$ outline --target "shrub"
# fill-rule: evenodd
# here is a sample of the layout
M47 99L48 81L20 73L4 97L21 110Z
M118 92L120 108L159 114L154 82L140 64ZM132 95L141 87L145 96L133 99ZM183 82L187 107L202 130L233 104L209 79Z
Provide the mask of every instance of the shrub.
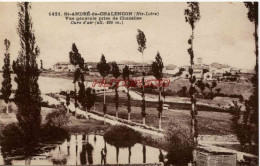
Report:
M169 127L168 129L165 137L166 141L168 154L167 155L168 160L170 164L178 164L178 165L182 164L186 164L192 160L192 156L193 144L192 138L190 132L190 128L188 127L183 126L179 121L175 122L170 122Z
M20 128L17 123L11 123L6 126L2 132L2 135L0 137L0 143L3 152L10 152L15 149L20 148L24 145L22 143L23 141L22 136L22 132Z
M48 114L47 113L46 120L46 124L52 127L62 128L64 126L69 122L69 118L66 114L66 108L63 106L59 106L58 109Z
M37 135L36 139L35 137L31 138L30 136L32 136L27 132L29 131L24 130L20 127L18 123L12 123L5 126L5 127L0 138L1 151L7 155L8 156L17 156L26 155L24 156L32 155L36 154L40 152L40 147L39 149L40 143L40 139L41 139L40 135ZM41 133L40 131L39 134Z
M43 153L42 148L41 150L42 145L48 142L55 143L53 142L59 141L63 141L69 137L69 136L68 132L64 129L56 127L51 126L46 124L42 126L40 131L36 138L32 139L30 139L30 135L26 134L27 132L22 130L17 123L13 123L6 125L0 136L0 142L1 150L5 155L10 156L30 156Z
M117 147L130 147L134 145L136 143L141 141L141 134L133 129L126 126L120 125L116 125L111 127L105 132L104 137L105 141L106 141L110 144Z

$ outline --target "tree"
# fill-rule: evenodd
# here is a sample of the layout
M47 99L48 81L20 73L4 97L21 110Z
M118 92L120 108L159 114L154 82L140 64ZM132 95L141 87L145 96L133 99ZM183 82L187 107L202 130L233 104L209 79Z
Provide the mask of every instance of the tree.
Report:
M152 68L151 70L155 78L158 80L159 84L159 93L158 104L157 111L158 109L159 123L159 129L161 129L161 119L163 108L163 101L161 99L161 84L163 75L163 71L162 73L164 67L162 59L159 52L157 52L157 54L155 58L155 60L152 64Z
M206 86L210 91L210 96L213 100L214 95L213 94L213 90L217 85L216 81L213 81L211 84L207 83L206 82Z
M244 111L242 111L242 105L239 105L238 102L234 101L233 100L233 105L230 106L229 111L230 112L232 116L231 121L232 122L231 127L235 133L243 149L246 143L250 143L248 144L251 145L252 139L252 127L250 123L250 108L248 107L248 103L246 100L246 110Z
M9 51L10 45L10 41L6 39L5 38L4 42L6 49L5 57L4 60L4 64L2 70L3 68L3 78L1 92L3 96L4 100L6 104L6 113L9 113L9 98L11 94L12 85L11 82L10 64L10 55Z
M221 88L217 88L217 89L214 90L219 94L220 94Z
M192 152L194 148L193 142L193 138L190 134L188 126L184 125L177 119L178 120L172 121L169 123L168 128L165 135L165 141L167 150L168 154L167 152L168 165L172 164L173 165L188 165L187 163L191 161L192 157Z
M87 103L86 107L89 113L90 110L94 105L96 101L96 95L95 90L89 87L86 89L86 105Z
M254 23L255 29L254 29L255 31L253 35L255 39L255 46L256 62L255 71L258 71L258 35L257 31L258 27L258 2L244 2L246 7L248 8L248 19L252 22Z
M190 63L191 65L189 69L190 78L189 78L191 85L189 90L191 101L191 134L193 138L193 143L194 147L193 152L193 164L197 163L196 162L195 153L196 153L195 149L198 144L198 139L197 141L198 134L197 125L197 121L196 117L197 113L196 104L196 100L195 96L196 90L195 86L196 78L193 74L194 56L193 45L194 35L194 31L196 22L200 20L200 16L199 3L197 2L187 2L187 7L184 12L185 17L185 21L191 26L192 32L192 33L188 41L188 44L190 45L190 49L189 47L188 52L190 56Z
M88 112L86 108L86 104L87 106L86 101L86 93L85 86L83 82L78 82L79 89L78 94L78 102L80 103L84 110L86 110L86 116L88 119Z
M21 50L19 52L17 60L14 63L13 69L15 74L16 74L15 81L17 84L17 89L15 93L15 102L18 108L17 119L25 140L26 140L28 146L24 148L29 148L33 150L34 144L36 146L40 130L41 122L41 103L42 99L40 96L41 94L38 83L38 78L40 74L40 71L36 60L40 53L39 47L36 44L32 20L31 15L30 17L31 4L27 2L23 2L18 4L19 11L18 16L19 19L17 28L20 39Z
M69 53L70 63L75 66L76 66L78 65L80 69L83 69L84 67L84 59L82 58L80 53L79 52L77 47L75 43L72 44L72 49Z
M251 132L252 132L253 141L258 145L259 142L258 137L259 124L258 119L258 103L259 99L258 94L259 89L258 88L258 2L245 2L245 5L248 9L248 19L252 22L254 23L255 31L253 35L255 40L255 50L256 58L255 73L251 80L253 84L254 90L253 88L253 93L246 102L247 102L246 108L251 111L249 116L250 120L249 121L252 128Z
M74 85L75 105L74 103L75 107L75 113L77 113L78 102L77 99L78 101L77 92L77 88L76 83L78 82L79 78L80 78L83 83L84 81L84 76L82 72L82 71L84 67L84 59L82 58L80 53L79 52L75 43L72 44L72 49L69 53L70 63L75 66L74 79L73 81Z
M136 37L137 39L138 47L138 51L142 53L142 63L143 69L142 76L143 74L142 81L142 112L141 112L143 119L143 123L145 126L145 119L146 115L145 111L146 109L145 100L144 85L145 80L144 75L145 77L144 63L143 61L144 51L146 48L146 38L144 32L139 29L138 28L138 33Z
M102 54L100 62L97 64L97 68L100 74L103 78L103 81L105 81L105 77L108 76L109 72L110 74L110 67L108 63L107 63L104 55ZM105 85L103 85L104 87L104 101L103 105L104 119L104 124L105 122L105 117L107 109L107 107L105 101Z
M131 83L129 82L131 82L130 79L130 70L128 66L126 65L123 70L122 76L125 82L127 89L127 105L128 115L128 119L130 122L131 107L131 97L129 93L129 88Z
M112 65L112 70L111 72L115 79L117 79L121 74L119 70L119 68L116 62L113 62ZM119 103L118 99L119 100L118 90L118 86L116 83L115 90L115 100L116 114L116 118L118 118L118 111Z
M204 82L202 80L198 80L196 83L196 84L201 91L203 97L204 97L204 93L205 87L206 86Z
M67 113L69 113L69 109L70 101L70 93L71 92L67 91L66 96L66 103L67 109Z
M187 96L186 91L187 93L187 87L186 86L182 86L182 87L180 91L182 93L183 97L186 97Z
M96 98L96 94L92 91L92 88L88 87L89 88L85 89L85 86L83 82L79 82L79 92L78 99L79 97L79 102L82 106L85 111L86 109L86 117L89 118L88 116L88 112L90 112L90 109L94 106Z

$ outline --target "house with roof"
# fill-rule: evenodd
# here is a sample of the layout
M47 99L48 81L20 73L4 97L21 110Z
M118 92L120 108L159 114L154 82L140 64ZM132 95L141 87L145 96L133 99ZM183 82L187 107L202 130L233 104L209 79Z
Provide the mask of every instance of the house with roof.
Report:
M76 67L69 62L59 62L53 65L53 70L57 72L74 72L76 68Z
M165 74L169 74L173 75L179 72L180 69L174 65L169 65L165 67L164 66L163 73Z

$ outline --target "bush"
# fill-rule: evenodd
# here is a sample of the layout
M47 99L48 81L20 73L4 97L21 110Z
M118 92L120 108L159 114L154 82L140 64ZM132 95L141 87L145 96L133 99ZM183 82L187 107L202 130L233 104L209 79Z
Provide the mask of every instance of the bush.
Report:
M39 154L43 153L42 148L41 150L42 145L48 142L53 143L57 141L63 141L69 137L69 136L68 132L64 129L56 127L51 126L46 124L42 126L41 125L41 130L37 136L37 138L31 138L30 135L25 134L29 132L24 131L20 128L18 123L13 123L6 125L0 136L0 144L2 153L6 154L8 156L20 156L22 155L26 156L30 155L30 156Z
M23 141L22 136L22 132L20 128L17 123L11 123L6 126L2 132L2 135L0 137L0 143L3 152L10 152L14 149L20 148L24 145L22 143Z
M122 148L134 146L133 145L136 143L141 141L141 134L133 129L126 126L120 125L116 125L111 127L105 132L104 137L105 141L111 145L115 146L116 147L122 147Z
M46 120L46 125L53 127L61 128L66 125L69 121L69 118L66 113L66 108L63 106L59 106L58 109L48 114L47 113Z
M11 123L6 126L2 132L2 134L0 138L1 151L9 156L15 156L26 155L24 156L33 155L39 153L39 141L40 137L32 137L25 133L28 133L28 131L23 130L20 128L18 123Z
M168 154L167 153L168 162L171 164L175 164L182 165L180 164L188 165L186 164L192 160L193 141L190 132L190 128L188 127L183 126L179 121L175 122L170 122L169 127L167 131L165 139L166 139L167 148Z

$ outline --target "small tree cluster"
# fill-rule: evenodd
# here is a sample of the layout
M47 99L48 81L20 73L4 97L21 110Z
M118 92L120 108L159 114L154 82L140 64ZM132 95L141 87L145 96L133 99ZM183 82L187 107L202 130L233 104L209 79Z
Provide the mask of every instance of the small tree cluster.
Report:
M231 122L232 120L232 124L231 126L237 137L239 141L243 148L247 142L250 146L251 145L253 136L252 133L253 125L252 127L251 118L250 110L247 100L246 103L246 107L245 111L242 111L242 105L239 105L238 102L234 101L233 100L233 105L230 106L229 110L232 115Z
M95 92L92 88L88 87L86 90L84 83L80 82L79 85L79 92L78 96L79 98L78 100L79 102L82 106L85 111L86 109L86 112L87 114L94 105L96 100L96 96ZM87 116L88 118L88 115Z
M206 83L205 86L210 90L210 94L211 98L215 98L214 97L213 89L218 86L217 85L216 81L214 81L210 84L211 83Z

